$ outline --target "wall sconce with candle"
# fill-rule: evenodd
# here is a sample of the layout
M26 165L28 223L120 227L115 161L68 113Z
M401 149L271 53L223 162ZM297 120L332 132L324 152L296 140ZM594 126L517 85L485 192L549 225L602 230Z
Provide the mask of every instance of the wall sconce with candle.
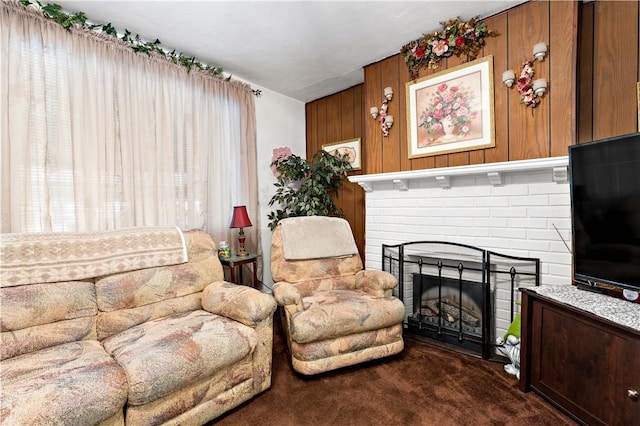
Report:
M515 83L521 98L521 103L534 108L540 103L540 98L545 94L547 87L547 82L544 78L533 80L534 72L533 67L536 61L543 61L547 53L547 46L545 42L535 43L533 50L533 59L523 63L521 72L519 77L516 81L514 70L507 70L502 73L502 80L506 87L511 88Z
M538 97L542 97L543 96L545 92L547 87L547 83L545 79L536 79L538 80L534 80L532 84L532 88L534 92Z
M538 43L536 43L533 48L533 54L535 59L539 61L543 61L546 55L547 49L546 43L542 42Z
M503 79L503 83L510 89L515 81L515 74L513 70L506 70L508 71L504 71L502 75Z
M388 108L388 103L392 100L393 96L393 90L390 86L383 89L385 98L382 102L381 108L379 109L374 106L370 108L370 114L374 120L379 119L383 136L387 137L389 134L389 130L393 124L393 116L387 114Z

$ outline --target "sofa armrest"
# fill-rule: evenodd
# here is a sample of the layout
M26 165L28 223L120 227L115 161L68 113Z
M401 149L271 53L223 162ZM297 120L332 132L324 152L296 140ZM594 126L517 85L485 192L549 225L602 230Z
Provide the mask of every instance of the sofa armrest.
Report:
M362 270L355 274L356 288L377 297L390 297L394 288L396 287L398 283L396 277L386 271L370 270Z
M299 291L296 287L291 284L287 282L279 282L274 285L273 290L273 295L276 301L279 305L287 308L291 311L295 312L303 310L302 297Z
M206 287L202 296L202 307L209 312L233 319L251 327L255 327L259 323L269 317L275 312L277 305L272 297L253 288L241 285L237 285L223 281L217 281Z

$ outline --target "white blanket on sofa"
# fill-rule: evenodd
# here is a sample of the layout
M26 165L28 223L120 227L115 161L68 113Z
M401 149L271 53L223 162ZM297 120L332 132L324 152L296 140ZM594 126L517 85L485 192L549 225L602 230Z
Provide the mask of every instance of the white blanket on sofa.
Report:
M176 227L140 227L108 231L76 233L59 232L49 233L20 233L0 235L0 288L27 284L81 280L92 277L146 268L184 263L188 261L185 242L181 230Z

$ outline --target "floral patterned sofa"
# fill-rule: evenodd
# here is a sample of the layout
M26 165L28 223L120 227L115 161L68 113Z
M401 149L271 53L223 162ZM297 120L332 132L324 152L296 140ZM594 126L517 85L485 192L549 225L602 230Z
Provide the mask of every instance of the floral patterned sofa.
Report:
M254 289L225 282L215 244L206 233L195 230L182 232L173 228L134 228L117 231L90 233L2 234L0 261L0 425L53 424L76 425L102 425L203 424L267 389L271 383L271 367L274 302L272 297Z

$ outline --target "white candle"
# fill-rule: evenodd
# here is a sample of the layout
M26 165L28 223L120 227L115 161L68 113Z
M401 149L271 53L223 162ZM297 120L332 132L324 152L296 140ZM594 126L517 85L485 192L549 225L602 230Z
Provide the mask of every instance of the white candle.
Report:
M502 76L504 84L508 87L511 87L515 80L515 74L513 70L508 70L503 72Z
M533 48L533 52L534 56L538 61L542 61L543 60L545 55L546 55L547 47L546 43L542 42L538 43L536 43Z
M543 95L547 87L547 84L546 79L538 79L534 81L533 80L532 87L533 89L536 94L536 95L541 96Z

